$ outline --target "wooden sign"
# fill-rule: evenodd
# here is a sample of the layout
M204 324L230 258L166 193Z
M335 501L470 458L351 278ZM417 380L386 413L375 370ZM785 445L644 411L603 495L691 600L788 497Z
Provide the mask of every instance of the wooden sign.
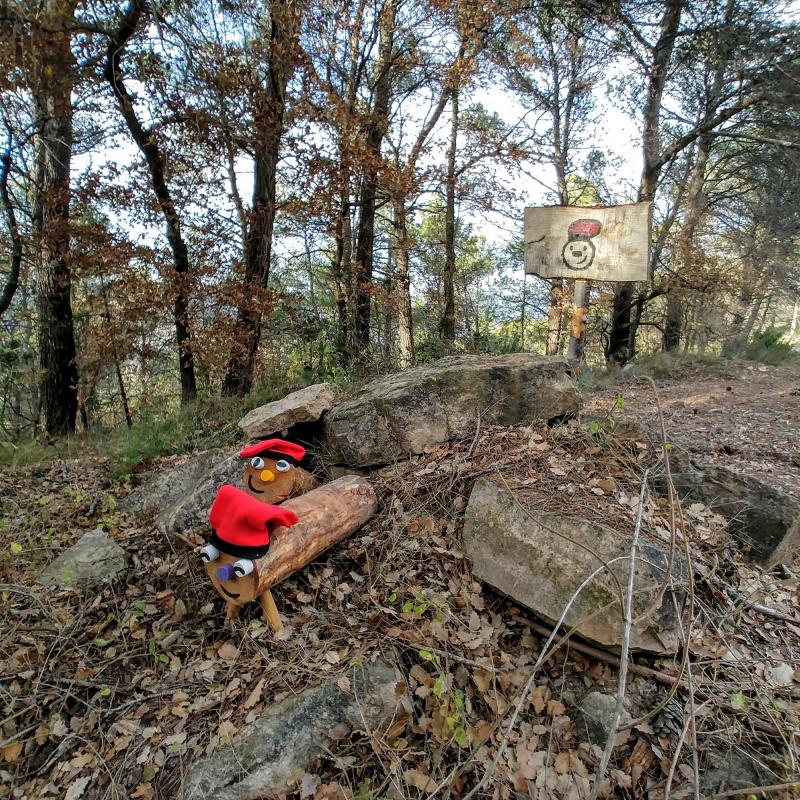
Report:
M565 277L583 280L616 281L641 281L650 279L651 202L597 208L561 206L524 209L525 273L547 278Z

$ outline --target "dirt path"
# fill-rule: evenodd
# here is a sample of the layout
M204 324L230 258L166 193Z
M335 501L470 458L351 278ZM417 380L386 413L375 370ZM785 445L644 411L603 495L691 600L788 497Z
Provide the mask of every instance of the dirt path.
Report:
M800 498L800 372L791 369L751 364L731 366L730 371L713 373L688 371L684 375L656 380L669 439L703 459L758 476ZM652 387L642 379L624 378L612 388L593 393L586 403L587 413L604 413L613 407L618 395L623 394L623 407L614 412L615 419L654 429L658 422Z

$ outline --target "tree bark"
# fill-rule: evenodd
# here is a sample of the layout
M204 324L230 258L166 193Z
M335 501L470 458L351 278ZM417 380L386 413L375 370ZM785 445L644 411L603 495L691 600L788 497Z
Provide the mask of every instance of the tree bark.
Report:
M126 46L135 33L139 22L146 9L146 0L131 0L118 29L111 38L104 68L104 76L116 100L118 109L132 138L144 157L150 174L151 184L166 224L166 233L173 260L174 305L173 312L178 351L182 404L195 400L197 394L189 317L189 283L190 269L188 249L182 234L179 217L166 180L166 167L164 157L152 131L143 127L135 111L133 100L124 83L121 61Z
M440 332L443 340L452 345L455 339L455 273L456 269L455 244L456 222L455 218L456 162L459 116L459 87L454 86L451 97L451 131L447 165L445 221L445 262L443 276L444 309L440 325Z
M352 265L352 228L350 216L349 191L343 190L340 197L339 212L334 233L336 245L332 269L335 288L335 298L337 313L336 349L341 366L346 368L349 364L351 352L350 341L351 330L350 321ZM349 178L346 185L349 185Z
M563 286L564 282L563 279L550 279L550 305L548 311L548 335L546 349L546 354L552 356L560 354L561 346L562 310Z
M52 30L36 29L32 35L36 73L32 88L36 129L34 194L32 204L33 229L38 238L37 293L39 320L39 354L42 373L41 398L47 432L53 436L75 432L78 403L78 374L71 302L71 272L69 263L70 231L69 211L71 154L73 139L71 94L73 85L74 65L68 28L63 22L61 6L51 1L47 7L59 21ZM71 17L73 8L71 3L67 14Z
M11 166L11 157L13 146L13 138L9 129L8 144L5 151L0 156L0 201L6 220L11 241L11 258L8 272L0 299L0 317L8 309L18 288L23 252L22 239L18 226L14 209L8 189L8 183Z
M299 33L300 5L296 0L271 0L269 16L271 25L270 36L269 76L265 89L258 92L254 100L254 178L252 202L247 229L245 274L243 280L244 295L238 306L236 326L241 345L233 349L222 387L222 394L226 396L247 394L252 389L255 360L261 336L263 313L257 294L253 290L267 288L270 273L272 241L276 209L276 181L286 106L286 89L295 66Z
M414 362L414 341L410 285L409 249L407 223L407 213L404 200L399 198L394 200L394 250L397 284L395 289L397 301L397 308L399 335L399 360L401 368L406 368L412 366Z
M667 0L661 21L659 37L652 51L652 60L643 115L643 133L642 138L644 163L639 188L639 201L650 201L654 198L663 164L661 160L660 117L662 99L667 77L667 73L685 0ZM610 360L624 365L632 355L631 339L635 340L635 329L631 325L631 312L633 304L634 287L631 282L616 283L607 356Z
M374 89L374 99L369 120L364 127L364 141L366 153L366 162L364 166L359 197L359 218L356 237L354 271L354 283L355 317L353 329L355 355L362 361L369 357L373 265L374 261L374 232L377 194L381 162L381 147L389 124L396 17L396 0L386 0L381 15L379 30L380 41Z

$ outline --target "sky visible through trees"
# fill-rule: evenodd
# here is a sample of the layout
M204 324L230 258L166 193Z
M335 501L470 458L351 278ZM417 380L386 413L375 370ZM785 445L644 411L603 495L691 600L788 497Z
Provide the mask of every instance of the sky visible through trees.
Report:
M0 6L2 125L0 268L4 302L0 330L3 436L14 441L43 428L52 434L131 420L144 410L321 379L358 379L458 352L566 351L572 287L566 280L523 279L521 237L523 206L559 203L578 206L654 200L652 282L592 285L586 355L589 364L620 364L659 350L733 356L764 336L791 348L798 331L797 200L791 176L797 172L798 3L740 0L576 0L570 3L353 1L349 2L98 2L5 0Z

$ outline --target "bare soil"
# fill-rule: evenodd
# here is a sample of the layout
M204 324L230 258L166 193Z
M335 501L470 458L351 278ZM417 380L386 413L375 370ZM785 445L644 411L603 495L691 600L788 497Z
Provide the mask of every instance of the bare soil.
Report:
M655 380L669 440L708 463L715 463L756 476L800 498L800 370L740 362L711 374L690 369L681 374ZM623 377L613 388L594 393L584 406L588 413L607 413L613 408L613 419L637 425L651 432L658 429L657 405L651 384L644 379Z

